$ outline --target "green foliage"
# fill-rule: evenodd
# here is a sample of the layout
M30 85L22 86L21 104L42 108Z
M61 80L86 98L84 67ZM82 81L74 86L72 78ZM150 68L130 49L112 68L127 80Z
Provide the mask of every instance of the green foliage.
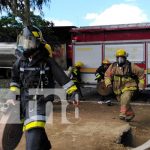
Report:
M19 20L16 20L16 17L10 13L6 16L1 17L0 22L0 42L16 42L17 38L18 33L19 34L23 27L23 23ZM37 15L34 15L32 11L31 16L31 20L32 24L40 28L42 31L44 39L45 39L54 49L55 45L59 45L58 38L56 37L52 27L53 25L53 23L46 20L42 19L42 17Z
M17 37L17 35L20 31L22 27L22 23L20 23L14 19L16 18L11 14L9 12L8 16L2 16L0 20L0 42L15 42Z
M9 12L7 16L2 16L0 22L0 27L11 27L9 26L14 27L18 27L22 28L22 23L16 20L15 18L16 17L11 14Z
M35 9L39 10L40 13L43 14L42 10L42 6L45 4L46 4L50 3L50 0L0 0L0 12L5 11L6 11L13 14L14 15L22 19L24 25L28 25L32 22L30 22L30 18L31 10L35 10Z
M54 25L53 22L50 22L46 20L42 19L42 17L38 15L34 15L32 11L30 15L31 23L32 24L40 28L43 27L50 27Z

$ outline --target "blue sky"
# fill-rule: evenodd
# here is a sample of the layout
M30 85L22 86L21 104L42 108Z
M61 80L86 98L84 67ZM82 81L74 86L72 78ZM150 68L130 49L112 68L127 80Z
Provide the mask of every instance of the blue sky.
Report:
M150 12L149 8L150 4L150 0L73 0L51 0L50 7L44 6L44 18L55 23L55 26L67 25L82 26L101 25L118 24L137 23L146 22L150 22Z
M150 10L149 8L150 4L150 0L51 0L51 2L48 7L48 5L43 7L44 14L43 18L47 20L52 21L54 22L55 26L79 26L77 27L84 26L103 25L122 24L135 23L139 23L150 22ZM39 11L35 11L35 14L39 15Z

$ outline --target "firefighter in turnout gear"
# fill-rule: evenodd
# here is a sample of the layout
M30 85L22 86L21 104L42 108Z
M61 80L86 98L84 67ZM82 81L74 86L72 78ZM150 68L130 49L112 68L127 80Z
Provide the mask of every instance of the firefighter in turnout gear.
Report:
M79 96L80 98L83 97L80 86L81 82L81 75L80 70L84 65L81 61L77 61L73 67L69 67L68 72L68 77L70 77L70 78L74 83L77 87L79 92Z
M14 64L12 70L12 80L10 84L10 91L9 98L6 102L10 104L14 104L16 97L16 95L20 93L21 116L25 117L24 118L24 124L23 131L25 131L26 139L26 150L47 150L51 149L51 145L49 141L44 128L46 121L46 113L45 107L47 102L54 99L50 96L45 97L42 95L38 95L37 93L33 95L29 95L29 89L34 88L37 90L41 91L44 89L54 88L54 79L66 90L67 94L72 95L72 100L74 100L74 104L78 106L78 101L74 99L77 93L77 88L73 82L68 78L64 72L54 60L51 56L51 48L43 39L42 33L41 33L40 29L34 26L26 26L21 33L18 38L17 47L19 49L23 52L23 55L19 58L17 60ZM33 105L30 105L30 102L33 102ZM36 102L36 111L34 108Z
M102 62L102 65L97 69L95 73L96 79L94 79L98 81L96 82L101 82L99 81L104 80L104 76L106 71L110 65L111 64L109 60L108 59L104 59Z
M109 96L108 94L107 96L105 95L106 96L102 95L102 93L98 90L101 88L105 89L104 88L105 84L104 83L104 76L106 71L110 65L111 64L109 60L108 59L104 59L102 62L101 66L96 70L95 75L96 76L95 80L97 80L97 88L98 92L101 96L101 100L97 102L100 104L102 104L105 100L105 104L106 102L110 107L111 103L111 100L108 100ZM107 90L106 87L105 90Z
M119 116L121 120L130 121L134 118L135 115L134 112L131 107L130 103L133 97L136 90L138 89L142 90L144 87L144 70L133 63L129 62L127 59L127 54L125 50L123 49L118 49L116 52L116 62L110 65L110 66L106 72L105 75L105 82L106 86L113 86L113 90L116 95L118 100L119 100L121 105L120 110L120 114Z

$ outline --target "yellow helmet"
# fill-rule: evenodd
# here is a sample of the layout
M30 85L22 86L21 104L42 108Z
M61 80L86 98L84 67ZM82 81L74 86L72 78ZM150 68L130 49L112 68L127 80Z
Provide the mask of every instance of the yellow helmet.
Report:
M104 59L102 62L102 64L110 64L110 61L108 59Z
M118 49L116 52L116 57L122 56L123 57L127 57L127 54L125 50L123 49Z
M83 67L85 65L80 61L79 61L75 63L75 67Z

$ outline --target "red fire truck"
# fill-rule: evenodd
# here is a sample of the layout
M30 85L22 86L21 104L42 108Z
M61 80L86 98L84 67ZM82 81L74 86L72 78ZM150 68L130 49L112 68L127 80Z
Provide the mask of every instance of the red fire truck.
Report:
M122 48L124 49L129 53L128 60L135 63L141 67L144 68L145 72L145 86L147 87L150 83L150 23L139 23L137 24L126 24L118 25L96 26L90 26L86 27L72 28L71 33L72 31L72 36L73 58L73 63L74 63L78 61L82 61L85 65L83 69L81 70L82 74L82 80L85 86L86 85L90 85L88 86L96 85L95 76L94 74L96 70L101 64L103 59L107 58L112 62L116 61L115 54L116 50Z

